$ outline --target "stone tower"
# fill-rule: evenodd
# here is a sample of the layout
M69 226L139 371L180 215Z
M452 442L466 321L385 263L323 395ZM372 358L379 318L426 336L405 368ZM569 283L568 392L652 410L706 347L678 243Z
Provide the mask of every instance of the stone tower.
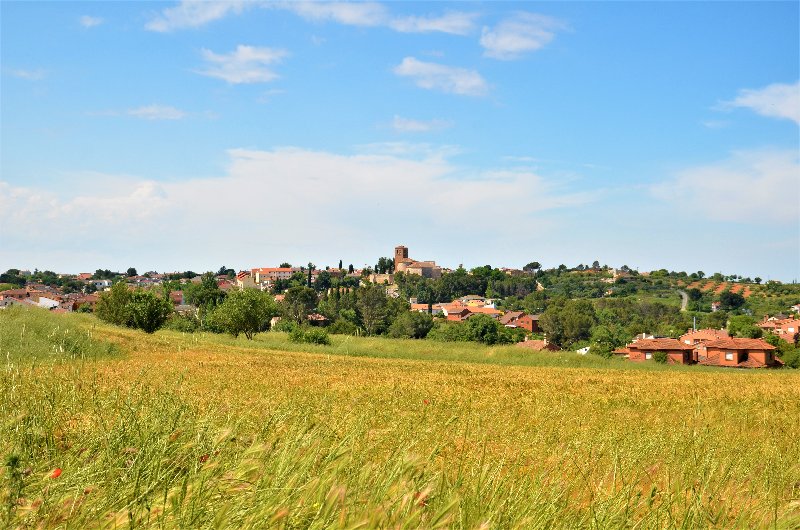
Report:
M404 260L407 259L409 255L407 247L401 245L396 247L395 248L394 259L395 267Z

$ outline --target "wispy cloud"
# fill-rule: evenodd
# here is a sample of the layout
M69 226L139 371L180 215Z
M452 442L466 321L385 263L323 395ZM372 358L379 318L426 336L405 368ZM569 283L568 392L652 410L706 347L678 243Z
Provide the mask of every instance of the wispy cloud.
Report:
M200 27L230 15L240 14L250 7L257 7L289 11L307 20L315 22L332 22L347 25L365 27L388 27L396 31L410 33L441 32L459 35L466 35L473 31L478 14L454 11L449 11L441 15L417 16L394 16L386 6L378 2L294 1L247 1L243 0L213 1L184 0L173 7L167 8L152 16L145 26L148 30L161 32Z
M579 205L594 200L589 192L574 193L534 172L498 169L478 170L460 167L434 146L397 145L394 154L379 149L357 154L343 154L297 148L265 150L232 149L227 172L216 177L167 182L132 178L116 179L100 174L65 192L0 182L0 225L6 228L8 251L30 255L31 241L51 251L68 239L71 251L114 250L114 240L122 236L121 255L113 259L152 263L161 267L189 265L169 262L169 256L223 262L249 266L282 259L302 259L303 254L351 259L362 256L366 242L375 242L379 249L389 241L408 241L411 233L415 239L461 256L465 238L475 244L478 237L484 245L499 245L495 223L472 226L466 235L463 230L463 216L452 215L454 203L461 211L484 210L489 203L494 211L502 211L509 226L518 226L536 219L543 211ZM531 243L538 231L513 234L516 243ZM258 225L263 244L253 248L251 227ZM364 219L381 219L380 237ZM282 199L263 207L265 192ZM197 248L208 248L207 257L198 256ZM281 256L268 254L270 248L280 250ZM444 241L438 233L454 234ZM98 246L98 237L108 241ZM245 190L263 190L252 194Z
M748 108L763 116L784 119L788 119L800 124L800 81L793 84L784 84L776 83L760 89L746 89L740 90L739 95L732 101L723 102L718 108L724 109L737 108Z
M502 60L511 60L516 59L527 52L535 51L545 46L555 38L556 31L566 28L564 23L552 17L531 13L517 13L514 17L502 21L493 28L483 27L480 43L485 49L484 56Z
M364 26L377 26L385 24L389 17L388 10L381 4L373 2L310 2L301 1L297 2L278 2L269 6L291 11L305 19L315 21L331 21L347 25Z
M102 18L85 15L79 18L79 24L85 28L90 28L101 25L104 21Z
M232 84L257 83L270 82L279 76L271 69L272 65L279 63L288 55L287 50L262 47L239 45L236 50L228 54L219 54L203 49L203 56L209 66L204 70L198 71L200 74L225 80Z
M474 96L485 96L489 90L488 83L477 71L434 63L420 61L413 57L407 57L393 70L396 75L412 78L420 88L431 89L454 94Z
M144 25L147 30L159 32L168 32L180 29L197 28L224 17L232 13L236 14L240 13L246 8L255 3L241 0L211 1L182 0L177 6L165 9L159 14L154 16Z
M800 219L800 205L797 194L800 171L800 156L796 150L757 150L736 152L728 159L712 164L685 169L669 181L653 186L651 190L656 197L673 203L677 212L690 212L713 220L751 223L790 222L796 227Z
M25 69L18 69L14 70L10 70L9 73L13 76L18 78L33 81L43 80L46 76L46 71L42 69L29 70Z
M393 129L398 132L405 133L417 133L437 131L450 127L453 123L443 120L436 119L427 121L410 119L395 115L392 124Z
M179 120L185 117L186 113L176 108L169 106L153 104L133 109L127 111L128 115L147 120Z
M434 32L440 32L458 35L466 35L472 32L475 28L475 22L479 15L476 13L458 12L452 11L440 16L414 16L398 17L390 21L389 26L393 29L399 32L415 33Z

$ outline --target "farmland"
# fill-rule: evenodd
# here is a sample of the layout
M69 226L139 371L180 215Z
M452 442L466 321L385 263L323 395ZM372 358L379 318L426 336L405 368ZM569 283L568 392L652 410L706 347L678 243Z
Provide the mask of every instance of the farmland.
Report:
M798 527L800 518L800 374L793 370L746 372L694 367L634 366L593 356L523 352L520 348L334 336L331 346L294 345L281 333L258 334L255 341L212 335L161 331L153 335L105 325L89 315L53 315L31 309L0 312L0 394L3 527L126 528L392 528L701 527Z

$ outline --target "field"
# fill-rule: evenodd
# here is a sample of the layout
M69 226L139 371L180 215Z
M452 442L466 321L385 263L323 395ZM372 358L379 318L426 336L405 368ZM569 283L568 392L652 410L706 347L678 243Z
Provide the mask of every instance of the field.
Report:
M0 526L12 528L679 528L797 528L800 524L800 377L799 371L731 371L694 367L637 366L589 355L532 353L516 348L334 336L332 346L297 346L278 333L260 334L255 341L161 331L154 335L107 326L87 315L51 315L40 310L0 311L0 419L0 452L3 458Z

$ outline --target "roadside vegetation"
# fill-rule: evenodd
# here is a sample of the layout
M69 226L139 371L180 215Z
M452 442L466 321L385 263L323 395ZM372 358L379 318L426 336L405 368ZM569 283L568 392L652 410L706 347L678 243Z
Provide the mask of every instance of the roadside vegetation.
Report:
M90 315L60 315L13 308L0 313L3 360L0 384L1 527L90 528L513 528L592 527L791 528L800 525L798 480L800 465L800 373L793 371L735 371L629 364L596 356L528 352L516 347L332 335L330 345L295 343L284 332L257 333L252 340L230 335L160 331L154 334L102 324ZM84 338L62 362L43 363L67 329ZM25 353L9 360L24 343Z

